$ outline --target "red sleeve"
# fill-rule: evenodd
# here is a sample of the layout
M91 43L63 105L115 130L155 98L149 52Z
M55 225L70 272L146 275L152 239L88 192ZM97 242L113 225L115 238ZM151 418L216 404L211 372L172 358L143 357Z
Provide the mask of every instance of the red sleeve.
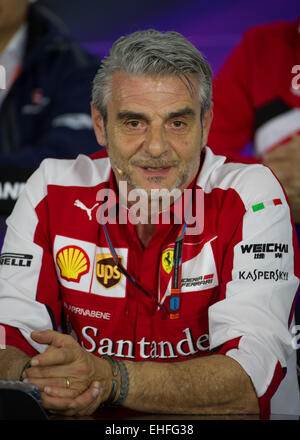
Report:
M17 328L6 325L2 325L3 328L4 326L5 332L5 344L6 346L10 346L18 348L28 355L30 357L32 357L39 353L26 341L26 340L22 335L20 331Z

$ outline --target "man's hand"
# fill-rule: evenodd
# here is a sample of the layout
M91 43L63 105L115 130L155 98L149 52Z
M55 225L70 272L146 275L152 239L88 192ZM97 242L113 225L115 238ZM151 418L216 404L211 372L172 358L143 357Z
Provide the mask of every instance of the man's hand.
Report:
M262 160L265 165L271 168L282 184L287 194L290 203L293 216L295 223L300 223L300 175L299 171L300 165L300 135L295 135L290 141L282 145L270 152L265 154Z
M51 330L41 332L33 332L31 336L33 340L41 344L49 345L45 352L32 358L31 363L31 367L24 371L25 380L38 386L41 392L43 406L47 409L67 416L72 415L88 415L93 413L101 403L110 394L111 380L111 369L107 361L97 358L84 350L79 345L71 336L59 333Z

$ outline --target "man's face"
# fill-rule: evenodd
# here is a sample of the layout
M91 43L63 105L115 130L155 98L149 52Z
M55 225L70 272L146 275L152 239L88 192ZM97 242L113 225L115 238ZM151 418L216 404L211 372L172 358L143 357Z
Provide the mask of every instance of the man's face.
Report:
M130 189L141 188L145 190L150 194L151 189L166 189L170 191L175 188L183 189L187 187L197 173L200 161L201 141L206 141L211 119L211 111L207 112L204 118L202 129L200 114L201 109L198 96L198 86L196 80L191 76L196 92L192 95L185 82L175 76L154 77L150 76L133 76L122 72L116 74L112 77L111 96L107 106L106 143L112 166L118 180L126 180ZM99 144L104 145L103 133ZM95 127L96 134L99 120Z

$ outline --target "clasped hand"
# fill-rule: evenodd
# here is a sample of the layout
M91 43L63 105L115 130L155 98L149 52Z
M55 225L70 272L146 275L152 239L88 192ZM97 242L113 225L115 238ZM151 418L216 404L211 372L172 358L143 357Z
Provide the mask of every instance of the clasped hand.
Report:
M51 330L47 330L42 332L33 332L31 336L33 340L41 344L47 344L48 346L44 353L34 356L31 360L31 367L25 370L24 375L24 381L37 385L41 392L42 404L47 410L67 416L78 415L89 415L93 413L103 400L104 396L109 394L110 372L108 362L98 358L84 350L71 336L63 334Z

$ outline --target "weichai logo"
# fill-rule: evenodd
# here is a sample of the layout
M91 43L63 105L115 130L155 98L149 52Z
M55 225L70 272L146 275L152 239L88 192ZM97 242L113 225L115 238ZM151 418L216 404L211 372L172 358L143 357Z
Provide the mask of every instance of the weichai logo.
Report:
M122 278L122 275L117 266L111 254L97 254L96 259L96 277L98 281L104 288L109 289L119 284ZM117 255L122 265L123 263L123 257Z
M90 267L90 263L89 258L85 251L81 248L72 244L71 246L67 246L59 250L57 254L56 259L60 272L61 278L62 278L68 281L76 282L80 282L81 277L85 274L89 272Z

